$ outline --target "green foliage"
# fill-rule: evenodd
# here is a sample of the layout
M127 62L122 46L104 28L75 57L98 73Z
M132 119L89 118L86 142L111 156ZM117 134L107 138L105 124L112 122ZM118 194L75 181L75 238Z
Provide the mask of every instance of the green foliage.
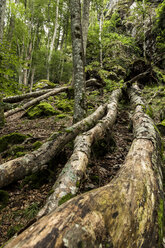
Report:
M13 226L9 228L7 232L7 236L9 239L13 236L19 231L20 231L23 226L20 224Z
M12 133L8 135L6 135L0 138L0 152L2 152L9 148L11 145L18 144L22 143L27 137L28 136L18 133Z
M43 142L37 141L33 144L33 147L35 150L41 147L42 143Z
M37 214L39 210L39 206L38 203L34 203L36 202L33 203L25 209L23 215L24 213L25 218L31 220L29 219L33 219Z

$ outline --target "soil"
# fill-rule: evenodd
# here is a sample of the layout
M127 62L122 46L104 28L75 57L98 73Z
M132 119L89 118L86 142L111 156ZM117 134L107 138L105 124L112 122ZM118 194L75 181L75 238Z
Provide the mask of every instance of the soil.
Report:
M68 145L56 159L56 164L55 169L50 166L49 168L34 178L28 177L13 184L3 189L9 193L9 200L7 206L0 211L0 246L3 244L16 233L28 225L28 223L33 221L33 219L39 210L44 204L47 197L51 194L51 189L62 168L71 154L71 149ZM121 105L116 122L111 132L106 135L105 139L92 149L92 154L86 175L80 186L79 194L104 185L110 182L116 174L118 170L122 165L132 142L133 136L129 129L129 119L128 110ZM0 136L14 132L18 132L26 134L29 133L37 140L44 142L50 135L53 132L61 130L62 128L71 124L71 119L61 120L56 123L53 116L48 118L42 118L34 120L29 120L26 118L21 119L17 118L13 122L13 118L8 118L7 124L3 130L1 130ZM40 177L42 180L37 181Z

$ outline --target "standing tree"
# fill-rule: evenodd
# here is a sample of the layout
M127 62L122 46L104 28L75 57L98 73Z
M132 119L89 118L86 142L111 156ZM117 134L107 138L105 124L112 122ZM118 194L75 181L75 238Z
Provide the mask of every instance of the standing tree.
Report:
M83 41L82 36L81 15L81 9L80 0L70 0L70 5L71 21L72 39L73 59L73 68L74 76L73 80L74 86L74 91L75 95L74 100L74 122L76 122L82 119L85 115L86 110L85 91L85 83L84 62L84 58Z

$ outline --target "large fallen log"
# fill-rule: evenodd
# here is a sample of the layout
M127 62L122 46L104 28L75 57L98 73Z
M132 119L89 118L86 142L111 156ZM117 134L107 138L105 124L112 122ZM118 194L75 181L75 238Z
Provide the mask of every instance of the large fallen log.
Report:
M125 161L125 162L115 178L108 185L76 197L70 200L62 205L54 211L40 219L17 237L6 245L5 248L24 248L51 247L58 248L67 247L71 248L86 247L94 248L98 247L129 248L156 248L161 247L163 232L163 202L162 179L159 156L159 140L157 132L151 119L143 112L140 98L136 94L135 90L130 92L132 102L137 106L133 118L133 125L135 137Z
M56 134L51 135L51 140L46 142L38 149L22 157L17 158L0 165L0 188L1 188L15 181L23 178L27 175L34 172L41 170L46 167L48 162L62 150L66 144L72 140L80 133L88 130L94 126L100 118L101 118L105 115L107 104L100 106L95 112L81 121L66 129L58 135Z
M33 97L37 97L42 95L53 90L54 89L49 89L45 90L42 90L34 92L24 94L20 95L12 96L3 98L3 102L10 103L14 103L19 102L25 99L28 99Z
M56 208L57 208L61 200L68 195L71 197L77 194L79 188L78 186L83 177L85 173L88 162L90 156L92 144L105 136L113 125L116 119L117 113L117 107L119 98L121 95L121 90L119 89L113 92L111 96L109 104L107 106L107 115L101 120L100 120L98 124L87 132L82 134L77 137L74 143L74 150L72 156L66 164L58 178L53 187L53 193L49 196L45 205L38 213L37 218L49 213Z
M23 106L19 107L16 108L8 111L4 113L5 117L6 117L10 116L21 111L23 111L28 108L34 105L35 104L39 103L40 101L47 98L51 96L59 93L62 92L66 91L69 88L67 87L60 87L62 88L57 88L38 97L24 104Z

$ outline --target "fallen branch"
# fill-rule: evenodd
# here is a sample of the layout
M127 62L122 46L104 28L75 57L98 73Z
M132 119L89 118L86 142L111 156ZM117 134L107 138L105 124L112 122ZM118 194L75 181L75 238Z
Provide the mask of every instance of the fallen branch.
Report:
M46 89L48 90L43 90L30 93L28 93L20 95L12 96L4 98L3 97L3 102L12 103L20 102L21 101L25 99L28 99L33 97L37 97L42 95L53 90L54 89Z
M13 182L23 178L27 175L34 172L41 170L46 167L48 162L62 150L66 144L72 140L80 133L88 130L94 126L100 118L101 119L105 114L107 105L101 105L96 111L86 118L70 127L65 129L63 132L58 135L54 134L52 135L50 140L46 142L38 149L22 157L17 158L0 165L0 188L1 188Z
M121 90L117 90L112 93L110 102L107 106L107 115L101 120L99 122L96 126L91 129L86 133L84 133L76 138L74 145L74 150L72 155L62 171L53 187L53 193L49 197L44 207L38 213L37 217L40 217L48 213L57 208L61 199L65 196L69 194L75 196L78 191L78 186L82 178L85 173L88 162L90 156L92 144L105 136L108 131L113 125L116 119L117 111L117 106L119 98L121 95Z
M105 186L76 197L62 205L54 211L40 219L17 237L6 245L5 248L22 248L51 247L58 248L67 247L71 248L86 247L105 247L107 246L117 248L128 248L151 247L156 248L161 246L163 234L163 199L162 180L159 156L158 157L159 141L158 136L151 119L143 112L141 104L141 99L136 95L136 89L130 91L131 101L136 107L133 119L133 123L135 138L132 144L124 164L114 179L109 184Z
M60 87L62 88L57 88L51 91L46 93L46 94L39 96L39 97L32 100L23 105L23 106L15 108L15 109L10 110L6 112L5 111L5 115L4 113L5 117L7 117L19 112L24 110L34 105L35 104L39 103L40 101L47 98L51 96L59 93L62 92L66 91L69 88L67 87Z

